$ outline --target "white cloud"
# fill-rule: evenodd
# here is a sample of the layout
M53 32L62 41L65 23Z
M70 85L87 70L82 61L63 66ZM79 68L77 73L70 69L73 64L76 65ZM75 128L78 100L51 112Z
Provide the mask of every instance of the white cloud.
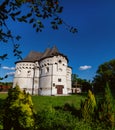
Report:
M15 72L10 72L6 73L6 75L10 76L14 76Z
M16 68L12 67L3 66L2 69L7 70L16 70L14 69Z
M85 66L81 66L80 65L79 70L85 70L93 68L91 67L93 66L83 65Z

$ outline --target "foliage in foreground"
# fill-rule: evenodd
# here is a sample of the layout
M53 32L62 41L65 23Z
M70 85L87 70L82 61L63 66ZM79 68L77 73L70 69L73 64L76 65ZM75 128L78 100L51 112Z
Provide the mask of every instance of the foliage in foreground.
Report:
M115 129L111 129L111 128L106 129L106 128L103 123L97 122L90 122L92 121L88 122L84 121L84 119L80 119L77 117L71 114L71 112L67 111L59 110L55 110L55 109L51 107L47 110L44 110L40 112L36 115L35 126L36 126L34 130L106 130L104 129L109 130L115 130Z
M101 126L105 126L103 127L107 129L107 128L110 129L114 129L115 125L115 104L110 90L109 85L107 82L105 89L105 91L103 99L99 100L99 101L97 104L94 96L91 92L90 90L88 94L88 99L87 99L82 103L81 107L81 111L83 119L87 122L93 122L91 123L97 122L101 122L101 124L105 124Z
M56 110L54 108L50 107L48 110L44 110L38 113L36 117L36 130L55 130L53 129L62 130L70 130L70 129L74 130L76 125L76 118L72 115L70 114L72 113Z
M99 100L98 111L98 117L101 122L105 122L103 123L107 126L113 127L111 128L115 127L115 105L110 89L108 84L107 82L105 89L104 97L100 102Z
M33 104L31 98L31 96L20 90L19 86L16 86L16 87L9 90L8 95L8 96L5 101L4 106L3 124L4 130L9 130L13 129L14 130L18 129L22 130L24 129L31 130L32 127L33 129L34 123L34 119Z
M81 115L84 120L86 120L91 121L94 116L94 112L96 108L96 104L97 106L94 94L92 94L92 93L89 89L88 94L88 96L86 100L84 101L85 102L81 101Z
M55 107L53 105L48 102L49 105L45 108L38 111L38 113L34 113L33 110L33 106L32 101L30 95L27 94L21 91L20 91L18 87L11 89L8 94L8 97L6 98L4 106L5 106L5 111L3 111L3 116L0 115L0 120L3 117L6 126L4 130L11 130L11 126L13 128L12 130L18 129L23 130L72 130L115 130L115 126L114 121L115 121L114 114L115 112L114 103L109 87L107 83L105 91L105 95L98 103L94 95L91 91L88 92L88 96L86 100L82 101L81 109L78 107L76 107L76 102L75 100L79 100L74 96L74 104L73 104L69 102L65 104L65 103L61 106L60 107L58 103ZM51 99L58 99L55 97L48 97L49 101L51 102L50 98ZM36 102L39 103L38 99ZM8 121L9 122L11 123L9 125ZM2 124L0 128L2 128ZM44 98L43 96L42 101ZM62 97L59 98L62 99ZM48 101L47 99L46 102Z

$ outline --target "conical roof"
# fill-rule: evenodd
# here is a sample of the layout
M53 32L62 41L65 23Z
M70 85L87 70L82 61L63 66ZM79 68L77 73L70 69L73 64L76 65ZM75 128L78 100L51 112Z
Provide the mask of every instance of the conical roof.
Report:
M68 61L67 57L63 55L63 54L59 52L56 46L55 46L51 48L47 48L43 53L39 52L32 51L26 56L28 57L26 57L22 60L17 62L33 62L42 60L46 58L55 56L60 55L61 55L67 59L67 61Z
M55 45L51 50L50 55L59 54L60 53Z
M56 47L55 45L53 48L47 48L41 57L41 59L48 57L54 56L58 54L60 54L60 53Z
M42 53L33 51L32 51L26 56L28 57L26 57L21 61L34 61L32 62L39 60L42 55Z

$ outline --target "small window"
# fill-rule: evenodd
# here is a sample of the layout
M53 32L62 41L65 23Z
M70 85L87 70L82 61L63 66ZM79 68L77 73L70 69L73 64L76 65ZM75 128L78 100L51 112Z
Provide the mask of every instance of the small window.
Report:
M31 71L29 71L31 70L27 71L28 75Z
M59 59L59 63L62 63L61 59L60 61Z
M27 76L30 76L31 75L31 71L29 69L27 72Z
M61 79L59 77L58 82L61 82Z

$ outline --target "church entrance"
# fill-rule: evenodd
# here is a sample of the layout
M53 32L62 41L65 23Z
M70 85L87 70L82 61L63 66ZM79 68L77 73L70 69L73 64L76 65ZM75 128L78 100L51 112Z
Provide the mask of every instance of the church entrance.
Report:
M57 94L63 94L63 90L64 86L62 85L56 85L57 90Z

